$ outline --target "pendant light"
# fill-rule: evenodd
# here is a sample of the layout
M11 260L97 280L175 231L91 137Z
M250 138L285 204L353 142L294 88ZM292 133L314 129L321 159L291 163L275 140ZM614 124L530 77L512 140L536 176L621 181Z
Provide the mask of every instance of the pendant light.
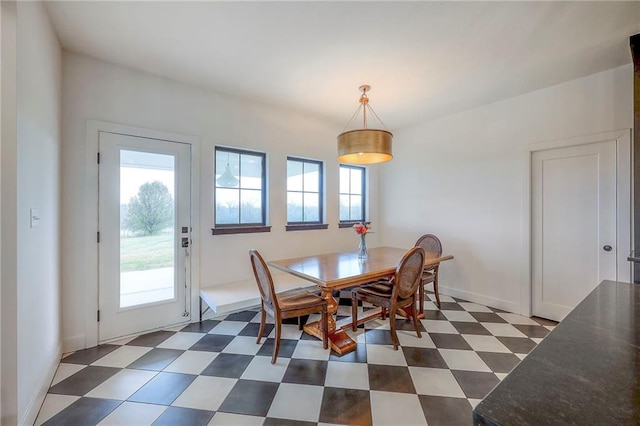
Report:
M392 151L392 133L385 129L380 119L370 106L367 93L370 89L370 85L362 85L359 89L362 93L359 106L350 120L344 128L347 129L358 117L362 111L363 128L355 130L347 130L342 133L337 137L338 143L338 161L343 163L360 164L370 164L386 162L393 158ZM372 129L368 128L368 116L374 117L383 129Z
M227 163L223 173L216 181L220 187L225 187L232 188L238 186L239 180L235 177L231 171L229 161L229 153L228 156Z

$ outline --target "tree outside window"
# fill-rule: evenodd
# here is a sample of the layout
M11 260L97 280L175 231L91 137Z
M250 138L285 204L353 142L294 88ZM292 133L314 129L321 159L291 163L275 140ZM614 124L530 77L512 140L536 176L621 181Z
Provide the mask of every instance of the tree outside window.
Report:
M162 231L173 226L174 222L174 204L173 199L166 185L159 181L155 181L142 184L137 195L132 197L128 205L125 205L124 227L133 232L146 236L157 235Z

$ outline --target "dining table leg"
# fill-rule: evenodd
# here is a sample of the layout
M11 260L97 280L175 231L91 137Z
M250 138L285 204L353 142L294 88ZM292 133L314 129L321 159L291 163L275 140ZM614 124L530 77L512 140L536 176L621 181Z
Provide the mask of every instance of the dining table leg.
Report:
M344 330L336 328L335 315L338 309L338 304L336 300L333 296L333 291L324 287L321 291L321 297L327 301L328 321L328 337L330 348L338 354L341 355L354 351L356 348L356 343ZM317 321L304 326L304 331L309 334L321 339L323 335L321 321Z

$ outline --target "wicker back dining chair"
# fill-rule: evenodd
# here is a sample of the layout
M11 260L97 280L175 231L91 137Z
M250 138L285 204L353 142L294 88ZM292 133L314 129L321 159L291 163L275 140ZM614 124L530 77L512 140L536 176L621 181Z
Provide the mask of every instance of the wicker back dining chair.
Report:
M280 295L276 293L272 276L266 263L258 251L251 249L250 254L250 259L253 271L261 296L261 321L256 343L259 344L264 332L267 313L274 318L275 332L275 344L271 363L275 364L279 350L282 325L282 320L297 317L299 330L303 328L299 316L320 313L322 317L323 343L323 348L328 349L328 338L327 334L328 322L327 302L320 297L310 292L305 291L288 295Z
M424 313L424 299L425 293L424 289L426 284L433 283L434 292L438 308L440 308L440 300L438 286L438 277L439 263L438 265L424 268L421 282L419 288L419 311ZM440 255L442 254L442 245L440 240L434 234L425 234L418 239L415 245L417 247L422 247L427 252L431 252Z
M357 310L358 300L371 303L382 308L383 312L387 309L389 314L390 328L394 349L397 350L399 343L396 330L396 314L400 308L411 307L410 311L416 334L421 338L420 324L418 320L416 306L415 307L417 289L420 284L425 258L425 251L419 247L414 247L405 253L398 265L395 273L390 281L382 281L356 288L352 290L352 329L356 332L357 324Z

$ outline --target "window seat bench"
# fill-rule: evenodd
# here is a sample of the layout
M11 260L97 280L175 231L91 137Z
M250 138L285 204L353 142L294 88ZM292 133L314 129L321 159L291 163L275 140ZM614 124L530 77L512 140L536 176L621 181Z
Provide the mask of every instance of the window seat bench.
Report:
M200 311L200 321L202 321L202 315L210 309L214 314L218 315L235 312L252 307L260 305L261 299L255 278L247 280L202 287L199 293ZM305 280L289 274L276 272L272 274L276 291L277 294L291 292L302 289L308 289L313 290L318 289L317 285ZM203 304L207 305L203 312Z

